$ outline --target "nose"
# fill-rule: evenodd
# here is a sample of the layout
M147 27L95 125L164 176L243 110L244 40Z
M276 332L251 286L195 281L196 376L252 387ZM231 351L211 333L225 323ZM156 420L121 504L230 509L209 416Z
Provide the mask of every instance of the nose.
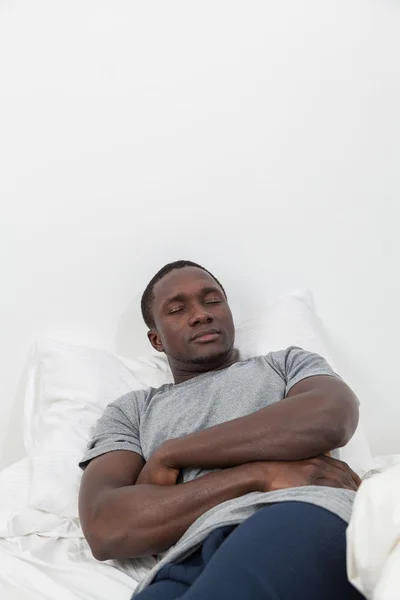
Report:
M193 327L200 324L207 324L211 323L214 319L214 317L212 313L204 308L204 306L199 305L194 307L192 312L189 318L189 325Z

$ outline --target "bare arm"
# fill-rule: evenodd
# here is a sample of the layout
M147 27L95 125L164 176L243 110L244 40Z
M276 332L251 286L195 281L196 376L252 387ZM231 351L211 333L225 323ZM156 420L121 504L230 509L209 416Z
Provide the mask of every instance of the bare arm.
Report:
M293 386L285 399L251 414L164 443L155 453L152 458L153 463L181 469L189 467L206 468L222 468L256 461L273 460L300 460L323 454L346 444L355 431L358 421L358 400L349 387L338 378L327 376L314 376L303 380Z
M113 451L92 460L83 475L79 498L79 512L83 531L94 555L99 560L132 558L159 553L174 545L198 517L218 504L254 491L264 492L291 487L310 485L322 485L356 490L361 480L343 463L324 456L305 461L289 462L257 462L239 466L208 474L188 483L176 485L134 484L145 462L138 454L128 451Z
M198 517L211 508L225 501L262 489L259 475L256 470L245 465L209 474L194 481L177 485L133 485L144 464L144 460L137 453L126 451L114 451L94 459L89 464L83 475L79 499L79 512L83 531L95 557L102 561L111 558L123 559L155 554L165 550L175 543Z

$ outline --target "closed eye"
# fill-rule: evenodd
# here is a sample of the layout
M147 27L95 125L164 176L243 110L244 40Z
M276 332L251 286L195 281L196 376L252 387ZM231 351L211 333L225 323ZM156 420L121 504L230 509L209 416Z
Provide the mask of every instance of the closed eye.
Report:
M168 312L168 314L175 314L183 311L185 309L182 307L177 307L173 309Z

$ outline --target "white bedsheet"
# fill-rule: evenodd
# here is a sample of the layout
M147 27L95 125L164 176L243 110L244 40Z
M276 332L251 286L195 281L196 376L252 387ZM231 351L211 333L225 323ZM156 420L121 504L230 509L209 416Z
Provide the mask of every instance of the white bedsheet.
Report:
M6 600L110 600L128 600L139 581L155 563L153 558L131 561L127 564L114 561L100 563L93 558L83 535L77 519L70 519L35 509L29 507L31 467L31 459L26 458L0 473L0 598Z
M0 590L1 598L9 599L20 598L33 598L55 600L99 599L110 600L128 599L136 585L135 581L125 573L108 564L99 563L90 558L88 547L82 538L48 538L33 534L28 536L12 538L0 541L0 559L1 569Z

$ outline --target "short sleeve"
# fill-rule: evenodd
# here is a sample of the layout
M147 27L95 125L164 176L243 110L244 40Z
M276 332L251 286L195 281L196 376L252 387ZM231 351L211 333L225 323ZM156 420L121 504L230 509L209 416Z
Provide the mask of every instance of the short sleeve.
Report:
M284 350L270 353L266 357L266 359L274 369L285 380L285 397L292 387L300 381L309 377L324 375L331 376L339 378L339 376L335 373L326 360L326 359L319 355L294 346Z
M132 392L107 406L104 412L96 424L92 439L88 443L86 452L78 465L84 470L92 459L109 452L119 450L127 450L135 452L141 456L143 455L140 443L138 410L137 403L136 392ZM128 404L129 408L129 416L125 409Z

